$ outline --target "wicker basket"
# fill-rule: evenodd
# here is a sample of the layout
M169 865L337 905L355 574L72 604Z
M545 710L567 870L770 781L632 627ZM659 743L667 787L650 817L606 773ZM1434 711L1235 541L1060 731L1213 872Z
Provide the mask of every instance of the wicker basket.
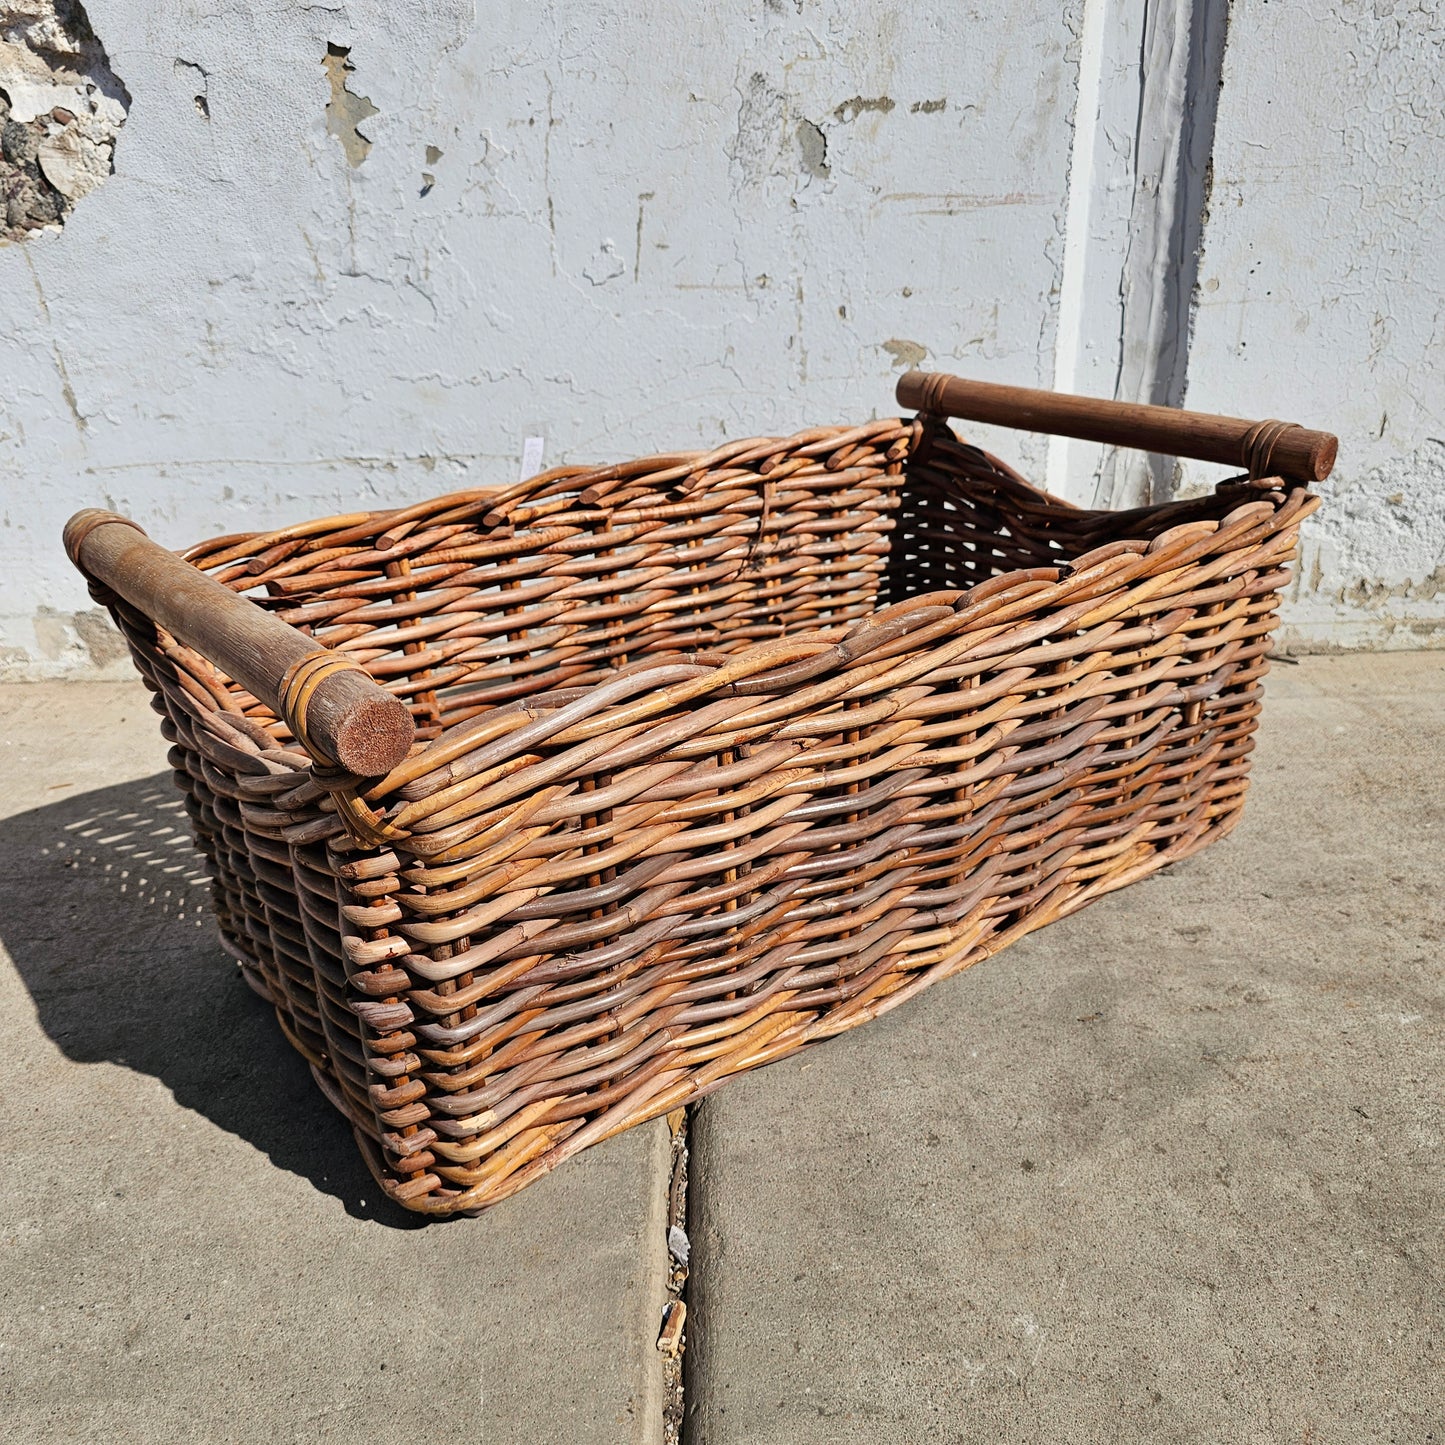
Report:
M942 416L963 414L1246 464L1314 481L1327 472L1334 448L1323 434L912 376L899 388L924 414L594 468L562 467L515 486L204 543L177 560L111 513L81 512L67 528L67 547L124 633L172 744L170 756L212 878L224 944L348 1120L377 1179L406 1208L438 1216L495 1203L608 1135L697 1099L733 1076L869 1020L1024 934L1205 845L1239 819L1277 601L1301 521L1318 503L1300 481L1237 478L1206 497L1117 514L1074 509L954 435Z

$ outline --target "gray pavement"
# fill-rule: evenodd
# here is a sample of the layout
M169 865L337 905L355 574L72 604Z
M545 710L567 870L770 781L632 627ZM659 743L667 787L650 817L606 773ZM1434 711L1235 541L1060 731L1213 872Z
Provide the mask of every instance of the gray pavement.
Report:
M703 1105L693 1125L694 1288L689 1402L692 1445L881 1441L1421 1442L1445 1440L1442 955L1445 951L1445 655L1310 658L1271 673L1254 789L1242 826L1210 851L1037 934L863 1030L741 1080Z
M155 718L138 684L0 687L0 940L0 1028L6 1137L0 1191L0 1435L7 1444L100 1442L485 1441L651 1442L661 1439L661 1369L654 1343L664 1290L668 1136L660 1122L607 1142L483 1217L421 1227L380 1198L343 1124L215 943L202 876L187 843Z
M1308 659L1272 673L1254 791L1241 829L1210 852L1047 929L864 1029L730 1085L693 1116L688 1445L878 1441L1445 1442L1441 1296L1445 1296L1442 957L1445 934L1445 654ZM0 687L0 1018L7 1141L0 1183L0 1440L21 1442L320 1441L657 1441L663 1391L654 1339L663 1287L668 1141L660 1123L610 1140L481 1218L421 1227L380 1200L344 1128L219 951L152 715L136 685Z

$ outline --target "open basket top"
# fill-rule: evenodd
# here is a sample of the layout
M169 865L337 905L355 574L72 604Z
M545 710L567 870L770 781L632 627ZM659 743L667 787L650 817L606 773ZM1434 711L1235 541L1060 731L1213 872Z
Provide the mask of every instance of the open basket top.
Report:
M1268 478L1233 478L1203 497L1121 513L1084 509L1035 488L994 456L957 440L939 416L947 408L1018 421L1015 391L913 377L899 385L934 408L913 419L890 418L594 467L560 466L507 488L466 490L390 511L351 514L201 543L183 555L239 601L244 593L290 635L281 675L256 687L208 637L190 650L222 725L232 725L266 767L289 771L317 759L357 840L374 846L411 837L418 798L402 799L397 821L386 822L372 807L476 749L496 755L510 732L515 746L585 733L594 712L609 726L721 694L794 696L868 657L870 674L886 677L891 660L1033 612L1057 631L1088 615L1091 588L1126 571L1165 573L1249 531L1289 524L1316 504L1303 487ZM1262 461L1259 437L1294 440L1302 462L1318 470L1321 443L1303 429L1231 423L1232 447ZM386 689L365 714L366 757L341 758L345 708L355 717L367 679ZM943 558L928 543L942 513L956 543ZM158 621L183 645L196 610ZM328 710L324 691L345 686L358 696ZM932 493L909 531L909 504L921 489ZM360 789L358 775L391 774ZM1080 433L1094 422L1063 418Z

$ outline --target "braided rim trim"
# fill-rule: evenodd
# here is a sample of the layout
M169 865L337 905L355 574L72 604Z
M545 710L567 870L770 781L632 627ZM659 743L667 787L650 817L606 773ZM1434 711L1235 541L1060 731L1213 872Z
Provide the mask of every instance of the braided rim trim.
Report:
M84 573L85 569L80 559L80 555L84 542L93 531L102 526L113 524L125 525L146 536L143 528L132 519L108 512L97 512L76 528L73 523L66 528L64 540L66 551L72 564Z
M406 838L409 834L386 823L381 815L372 811L358 796L364 781L338 765L312 742L306 727L309 702L324 679L341 672L358 672L370 679L368 671L353 659L331 651L319 650L295 662L286 672L278 690L278 706L285 722L298 742L313 759L312 776L330 793L339 816L354 840L364 846L377 847Z
M940 413L943 394L949 379L946 373L933 372L927 375L923 383L919 410L932 413Z

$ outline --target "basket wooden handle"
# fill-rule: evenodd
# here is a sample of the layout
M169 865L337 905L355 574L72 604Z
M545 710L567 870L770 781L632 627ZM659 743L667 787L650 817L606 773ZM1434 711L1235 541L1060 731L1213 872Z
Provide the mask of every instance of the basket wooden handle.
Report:
M1245 468L1251 477L1278 476L1310 482L1322 482L1332 471L1339 443L1334 435L1279 421L1256 422L1153 405L1123 402L966 380L945 374L910 371L899 379L896 396L903 407L981 422L1068 436L1094 442Z
M403 761L413 741L414 723L406 704L383 689L356 662L329 650L155 543L135 523L107 511L88 509L74 515L63 530L67 553L78 568L152 619L183 644L199 652L284 719L295 736L318 761L363 776L382 776Z

